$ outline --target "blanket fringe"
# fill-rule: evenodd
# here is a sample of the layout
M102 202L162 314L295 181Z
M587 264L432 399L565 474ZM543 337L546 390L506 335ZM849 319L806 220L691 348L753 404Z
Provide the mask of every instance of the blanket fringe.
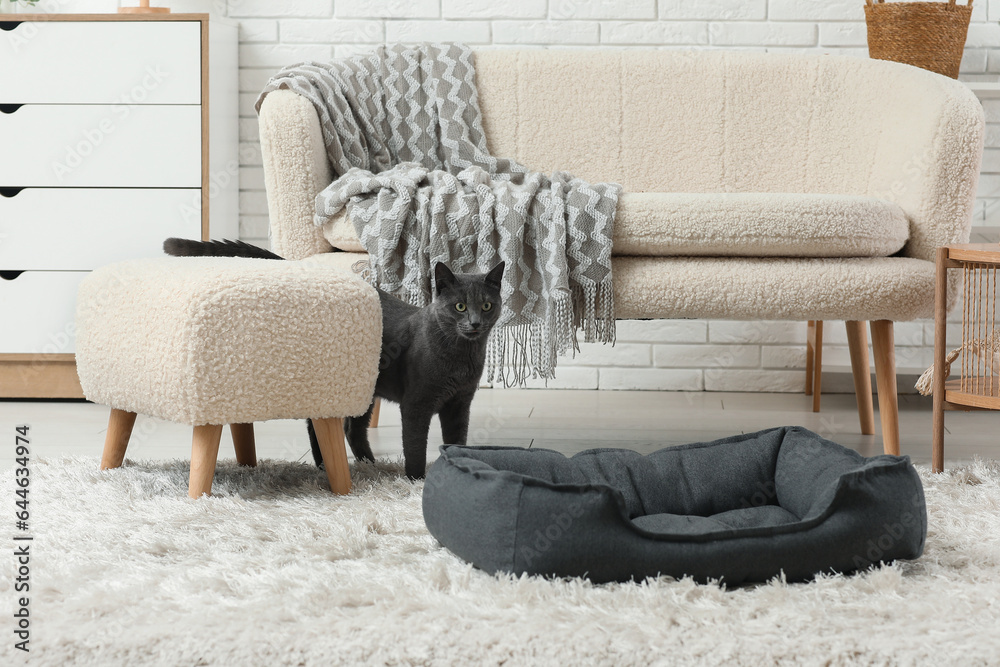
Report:
M584 342L597 342L614 344L616 337L614 292L612 283L610 279L595 285L577 286L572 287L573 299L573 310L575 314L573 325L574 329L582 331L584 335Z
M523 386L528 379L554 380L558 357L570 352L574 358L579 349L578 332L583 332L583 342L615 343L615 325L613 287L610 283L602 283L595 286L573 286L570 295L557 299L549 311L550 319L546 322L508 324L499 326L491 338L487 354L487 382L503 382L504 387Z
M524 385L528 379L554 380L558 357L570 352L574 358L579 349L578 331L583 333L583 342L597 342L614 345L616 338L616 326L613 284L608 281L595 285L573 286L569 294L556 299L549 312L549 321L529 323L516 321L498 325L488 342L486 362L486 382L502 382L505 388ZM363 280L376 287L381 287L378 272L368 259L355 262L351 268ZM396 295L414 306L422 307L428 304L427 295L407 293Z

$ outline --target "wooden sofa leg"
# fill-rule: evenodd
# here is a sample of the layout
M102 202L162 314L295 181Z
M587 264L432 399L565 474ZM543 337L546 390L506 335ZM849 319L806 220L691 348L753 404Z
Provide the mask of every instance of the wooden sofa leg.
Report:
M883 438L884 454L899 455L899 431L898 404L894 350L894 333L892 320L871 321L871 329L878 395Z
M136 418L136 413L112 408L110 415L106 438L100 465L100 469L118 468L122 465Z
M236 457L238 464L251 467L255 467L257 463L255 448L254 428L252 423L246 423L242 424L230 424L230 429L233 441Z
M369 423L369 428L377 428L379 423L380 405L380 398L376 397L373 402L373 408L371 417Z
M863 321L847 321L846 324L854 384L858 409L861 433L867 435L874 434L874 414L869 361L867 332Z
M189 497L198 498L204 494L210 494L212 486L222 431L222 425L200 425L193 428L192 454L189 481Z
M823 323L823 321L815 321L813 348L813 385L812 389L813 401L813 412L820 412L821 406L821 398L822 392L821 388L822 378Z
M324 418L322 419L312 419L313 425L332 492L339 494L346 494L350 492L351 486L350 471L346 451L342 418Z
M806 369L805 390L804 392L806 396L812 395L814 366L814 348L815 326L815 321L810 320L807 324L806 349Z

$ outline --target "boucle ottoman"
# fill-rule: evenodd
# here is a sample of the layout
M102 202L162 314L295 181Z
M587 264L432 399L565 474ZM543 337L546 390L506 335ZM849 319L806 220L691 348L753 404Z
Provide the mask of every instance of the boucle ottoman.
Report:
M112 408L101 464L102 470L121 466L137 412L194 426L189 494L193 498L210 492L223 425L230 424L238 462L256 465L252 422L273 419L313 419L332 491L346 494L351 487L341 418L363 414L372 400L381 346L381 312L377 292L355 276L302 263L232 258L166 258L126 261L97 269L80 284L77 314L77 367L85 397Z

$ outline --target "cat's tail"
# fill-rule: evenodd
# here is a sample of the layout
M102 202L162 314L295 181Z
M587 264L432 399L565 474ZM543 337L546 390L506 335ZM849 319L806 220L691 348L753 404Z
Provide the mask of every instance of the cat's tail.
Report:
M188 257L197 256L230 257L238 257L283 260L284 258L267 250L241 241L225 240L199 241L173 237L165 240L163 246L164 251L167 255Z

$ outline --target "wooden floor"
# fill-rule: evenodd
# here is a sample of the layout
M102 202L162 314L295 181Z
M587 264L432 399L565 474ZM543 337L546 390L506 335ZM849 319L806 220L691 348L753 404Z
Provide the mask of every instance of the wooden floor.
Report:
M811 398L804 395L700 392L643 392L485 389L480 391L473 406L469 444L545 447L569 454L596 447L624 447L647 453L668 445L702 441L783 425L801 425L866 455L882 453L880 435L860 435L854 397L850 394L828 394L823 396L823 413L811 413ZM0 451L0 467L6 469L14 465L14 427L25 422L31 426L33 457L86 456L99 458L107 426L108 408L83 402L36 402L0 401L0 435L7 444ZM975 457L1000 458L1000 413L947 413L946 460L949 466ZM191 428L139 415L126 457L132 460L190 458ZM931 446L931 400L921 396L900 395L901 451L918 463L930 463ZM257 424L257 457L311 461L304 422L283 420ZM401 457L401 431L398 408L384 404L379 428L371 432L372 447L377 456ZM435 457L441 440L436 421L431 430L429 461ZM219 458L234 458L231 437L225 429Z

